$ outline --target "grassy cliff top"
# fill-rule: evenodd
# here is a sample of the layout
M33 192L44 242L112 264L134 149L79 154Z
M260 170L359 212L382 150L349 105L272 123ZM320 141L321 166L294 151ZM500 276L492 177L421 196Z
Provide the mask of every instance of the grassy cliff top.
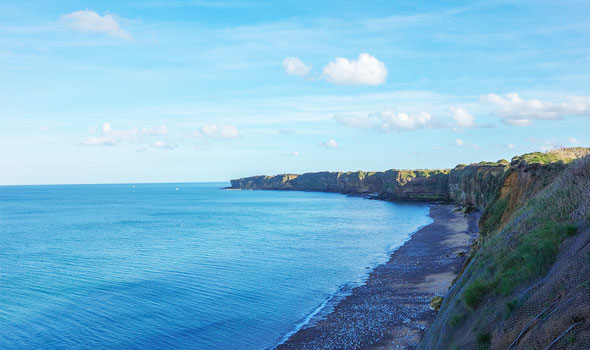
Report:
M545 152L537 152L529 153L519 156L513 157L512 162L524 161L530 164L548 164L555 163L559 162L568 163L576 159L590 154L590 148L578 147L573 148L560 148Z

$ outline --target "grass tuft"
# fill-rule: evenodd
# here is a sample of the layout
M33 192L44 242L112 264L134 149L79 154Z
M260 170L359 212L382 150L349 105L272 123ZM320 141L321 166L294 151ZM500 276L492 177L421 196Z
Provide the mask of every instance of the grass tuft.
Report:
M480 302L485 296L493 287L490 282L480 278L481 279L477 279L466 286L462 296L464 302L466 306L474 310Z

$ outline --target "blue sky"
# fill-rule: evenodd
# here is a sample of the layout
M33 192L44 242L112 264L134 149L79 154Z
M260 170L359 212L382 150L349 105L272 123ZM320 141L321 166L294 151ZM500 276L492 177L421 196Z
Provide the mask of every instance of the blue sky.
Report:
M222 181L249 175L330 170L383 170L393 168L449 168L457 164L498 159L559 146L586 146L590 145L590 3L583 1L424 1L417 4L412 1L283 1L235 0L76 1L0 1L0 184Z

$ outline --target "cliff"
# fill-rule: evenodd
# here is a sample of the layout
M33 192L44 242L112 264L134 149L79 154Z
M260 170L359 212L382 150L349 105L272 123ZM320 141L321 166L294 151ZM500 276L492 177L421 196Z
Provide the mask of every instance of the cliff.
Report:
M498 189L492 194L480 220L480 237L462 274L446 295L441 308L434 322L430 327L421 345L422 349L590 349L590 162L589 149L561 149L551 153L535 153L513 158Z
M384 172L367 172L363 171L345 172L322 172L299 174L284 174L273 176L255 176L231 180L231 187L237 189L262 190L286 190L336 192L345 194L364 195L372 194L379 199L395 201L407 200L412 201L451 202L464 206L471 206L483 211L499 194L504 198L509 191L521 189L526 192L535 192L541 184L532 184L531 180L540 176L539 171L545 176L550 173L563 170L564 166L574 160L590 153L589 148L565 148L543 153L537 152L514 157L511 162L500 160L496 162L483 162L467 165L461 164L452 169L428 170L388 170ZM525 193L514 195L511 204L515 205Z
M387 200L445 201L481 210L480 235L468 259L463 272L443 298L442 305L433 324L429 327L420 349L590 349L590 148L566 148L544 153L537 152L515 157L510 161L486 162L468 165L459 165L451 170L393 170L369 173L359 171L344 173L329 172L245 178L231 181L233 188L340 192L348 194L373 194L377 198Z
M237 189L266 190L286 190L336 192L345 194L366 195L370 194L379 199L394 201L429 201L433 202L452 201L467 206L472 206L482 209L492 198L492 194L501 184L502 180L509 165L507 161L501 161L497 163L484 163L468 165L460 165L453 169L431 170L390 170L383 172L366 172L362 171L348 172L328 172L306 173L301 175L293 174L284 174L273 176L256 176L231 180L231 187Z

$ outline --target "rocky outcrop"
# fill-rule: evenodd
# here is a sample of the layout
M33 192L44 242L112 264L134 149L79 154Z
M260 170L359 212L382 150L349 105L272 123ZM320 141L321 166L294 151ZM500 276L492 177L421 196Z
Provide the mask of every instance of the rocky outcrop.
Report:
M486 207L494 198L498 190L502 185L507 171L509 167L507 161L500 161L493 164L486 163L474 164L467 166L458 166L449 173L449 181L448 189L449 197L452 201L465 206L472 206L480 210Z

